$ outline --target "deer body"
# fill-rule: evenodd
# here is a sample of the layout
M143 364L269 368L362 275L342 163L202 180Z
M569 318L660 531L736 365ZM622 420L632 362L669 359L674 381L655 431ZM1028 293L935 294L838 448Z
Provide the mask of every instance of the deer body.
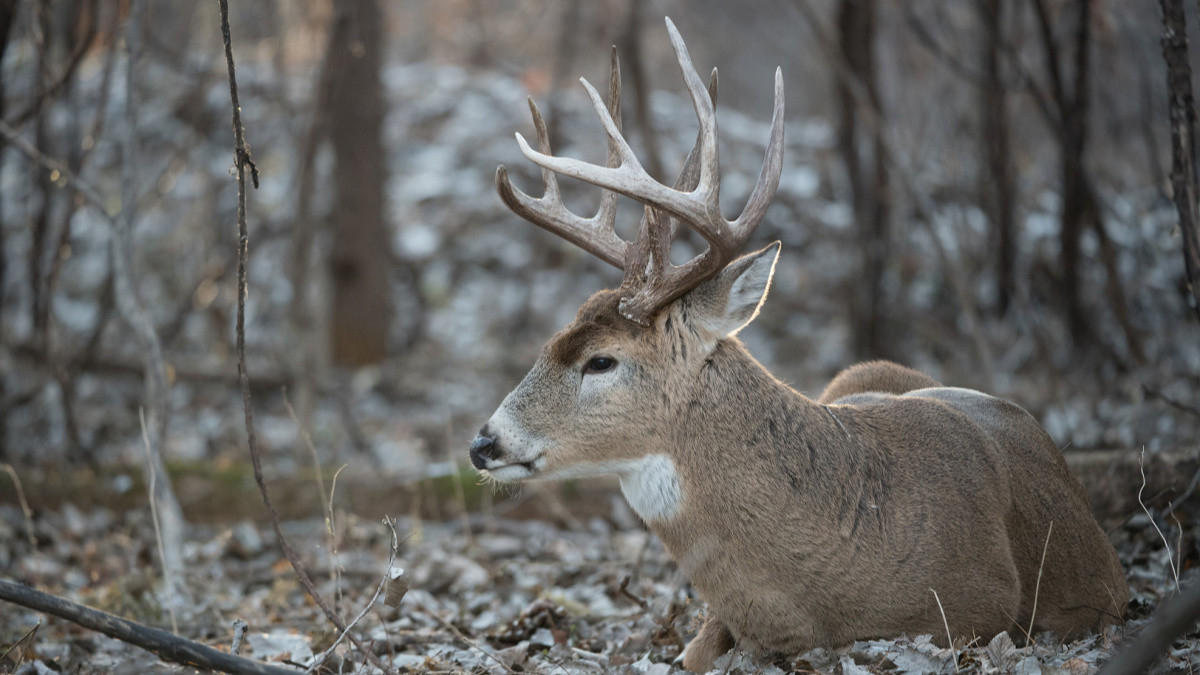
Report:
M731 261L731 250L753 230L778 180L778 146L782 141L782 82L776 75L776 112L768 158L747 215L730 224L717 208L695 209L680 200L715 200L715 121L679 37L667 23L701 120L702 133L675 190L626 183L630 154L613 149L620 125L609 116L610 168L601 168L552 157L535 107L541 153L522 146L530 160L631 196L648 205L637 242L628 245L609 234L593 237L592 224L564 211L547 170L547 196L537 201L512 189L503 171L497 172L501 195L519 213L612 261L624 249L626 278L620 290L599 292L582 305L574 322L549 340L531 371L506 398L471 445L471 463L499 482L616 474L632 507L658 536L711 609L705 626L682 655L688 669L705 670L735 642L757 653L786 655L860 639L915 634L989 637L1005 629L1049 629L1069 638L1121 618L1128 592L1117 557L1054 443L1029 414L1012 403L974 391L948 387L895 363L875 362L844 370L815 402L778 381L747 352L735 335L755 317L768 292L779 244ZM711 244L709 251L678 269L664 261L673 218L699 230ZM603 201L597 220L611 220L611 202ZM619 90L614 62L613 101ZM603 120L608 113L593 95Z

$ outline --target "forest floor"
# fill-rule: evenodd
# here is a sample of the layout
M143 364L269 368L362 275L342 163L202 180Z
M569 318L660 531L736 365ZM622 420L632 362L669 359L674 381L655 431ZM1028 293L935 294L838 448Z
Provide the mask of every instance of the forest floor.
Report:
M641 527L617 492L599 491L575 496L561 490L527 489L483 510L435 522L414 514L395 518L393 526L335 510L322 519L288 520L283 526L326 598L347 618L363 614L354 629L383 661L403 672L675 672L672 661L699 627L703 606L655 537ZM339 637L309 598L279 550L270 526L245 520L232 524L189 525L186 549L188 602L171 617L157 599L158 550L148 510L114 511L101 506L84 511L67 503L26 519L19 509L0 504L0 567L17 579L79 602L160 627L178 626L178 634L227 651L236 618L251 626L241 655L304 671ZM718 673L814 672L847 674L956 672L1091 673L1143 625L1158 602L1173 592L1176 583L1164 542L1144 512L1103 522L1122 559L1131 589L1128 623L1075 642L1063 644L1047 632L1030 644L1022 633L947 649L936 646L929 635L857 642L837 650L816 649L785 663L761 663L738 650L717 662ZM134 647L30 611L8 606L0 615L0 655L37 626L36 634L0 660L0 673L19 664L18 673L183 672ZM400 543L391 564L405 569L410 590L396 608L373 599L389 567L394 533ZM1200 634L1194 631L1176 644L1157 670L1191 672L1200 666ZM324 664L334 672L372 672L358 653L344 641ZM513 515L541 515L537 520L515 519Z

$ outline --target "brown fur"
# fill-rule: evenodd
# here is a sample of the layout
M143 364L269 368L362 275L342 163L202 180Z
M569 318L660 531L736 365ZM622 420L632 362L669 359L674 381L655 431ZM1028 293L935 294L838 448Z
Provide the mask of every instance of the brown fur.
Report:
M703 671L734 642L759 654L794 654L819 646L836 647L860 639L932 633L941 643L946 638L935 590L953 636L986 639L1001 631L1028 631L1041 566L1034 631L1051 630L1067 640L1120 619L1129 593L1115 551L1093 518L1083 489L1069 472L1056 445L1029 414L1012 403L973 391L944 387L921 373L887 362L864 363L840 373L814 402L772 377L735 338L712 333L713 317L745 310L725 306L734 280L760 251L730 265L725 272L673 303L644 330L619 316L615 292L599 292L584 304L575 323L550 340L539 362L501 407L523 432L545 446L547 472L657 454L668 456L678 472L683 498L677 516L648 522L711 609L708 621L685 653L684 666ZM615 357L624 368L595 393L584 395L581 364L596 353Z
M857 364L843 370L826 386L817 402L826 405L851 394L870 392L901 394L923 388L940 387L940 383L923 373L888 361L878 360Z

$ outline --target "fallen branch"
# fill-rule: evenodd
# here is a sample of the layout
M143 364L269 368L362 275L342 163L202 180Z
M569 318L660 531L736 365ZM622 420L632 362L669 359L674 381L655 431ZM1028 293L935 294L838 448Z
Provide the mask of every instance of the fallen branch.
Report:
M1146 672L1153 663L1160 657L1176 638L1184 634L1200 620L1200 583L1193 583L1182 591L1162 602L1150 623L1139 633L1137 637L1101 668L1098 675L1129 675Z
M238 374L243 403L248 445L255 479L282 550L308 594L340 633L345 634L372 664L386 673L392 672L346 625L321 596L306 569L284 534L278 515L272 503L262 472L253 420L251 391L245 356L245 301L248 290L247 270L248 232L246 217L246 176L248 168L254 185L258 188L258 170L252 159L244 137L232 50L227 0L219 0L222 31L232 105L232 124L235 136L235 165L237 174L238 196L237 219L239 237L237 278L238 285L236 325L236 350Z
M5 601L60 618L153 653L165 661L182 664L190 667L232 673L243 673L273 675L295 675L296 671L277 667L231 655L196 642L179 637L171 633L81 605L57 596L33 589L9 580L0 579L0 599Z

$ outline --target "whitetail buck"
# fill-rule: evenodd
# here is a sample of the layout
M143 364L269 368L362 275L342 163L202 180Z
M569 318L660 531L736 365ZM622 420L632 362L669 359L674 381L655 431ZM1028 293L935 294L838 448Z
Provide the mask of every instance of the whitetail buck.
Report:
M1032 416L1013 403L968 389L944 387L927 376L888 362L863 363L839 374L815 402L772 377L735 337L759 310L771 281L779 244L733 259L762 218L777 186L782 166L784 116L782 74L776 70L774 112L765 163L745 209L735 221L726 221L719 206L715 70L707 93L672 22L666 25L700 123L700 134L673 189L656 182L643 170L620 132L618 69L614 54L608 108L587 81L583 82L608 135L607 167L551 156L544 121L530 100L540 151L516 135L523 154L542 169L546 195L537 200L513 188L502 165L497 172L498 193L514 212L624 270L621 288L597 293L582 305L574 322L549 340L531 371L506 398L470 446L472 464L499 483L615 474L630 505L659 537L709 607L707 622L682 655L686 668L703 671L736 643L758 654L781 655L903 633L945 635L942 619L956 638L987 638L1001 631L1051 630L1066 639L1121 619L1128 592L1119 562L1057 447ZM561 204L555 172L605 188L597 216L585 220ZM680 267L668 261L671 237L679 224L694 229L708 242L708 250ZM616 194L642 202L645 216L632 244L613 233Z

